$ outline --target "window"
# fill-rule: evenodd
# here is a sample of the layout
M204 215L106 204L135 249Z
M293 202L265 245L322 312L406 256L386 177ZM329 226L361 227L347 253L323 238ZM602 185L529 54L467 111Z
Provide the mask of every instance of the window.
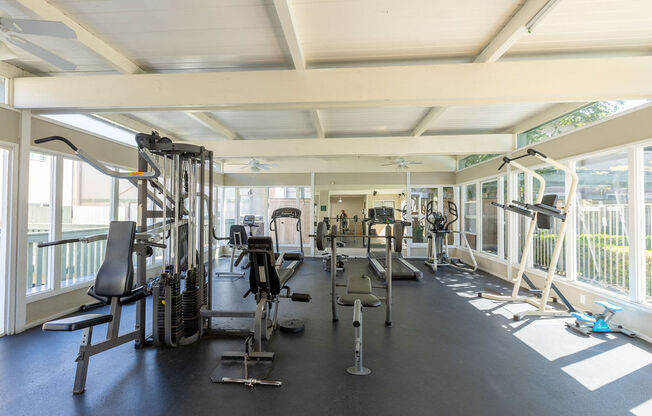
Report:
M428 203L432 203L432 209L435 213L440 211L438 203L438 188L413 188L411 193L412 205L412 227L413 243L426 243L429 233L430 227L426 220L426 207Z
M252 229L251 233L256 236L262 236L266 234L265 219L265 207L268 196L268 188L240 188L239 191L240 202L239 213L239 223L242 224L245 215L255 215L255 223L257 226ZM246 233L250 233L248 229Z
M0 103L6 104L7 103L6 90L6 78L2 77L0 77Z
M70 239L108 232L110 218L112 183L112 179L96 170L89 165L81 161L63 158L62 206L62 239ZM61 250L61 287L67 286L84 280L93 279L103 260L106 247L106 241L102 240L89 243L77 243L61 245L57 248Z
M119 127L115 125L92 116L80 114L59 114L57 115L45 115L43 116L77 128L126 144L133 146L135 146L135 134L132 132Z
M11 176L10 165L10 150L0 147L0 335L5 334L5 329L4 325L5 321L6 301L7 297L6 295L7 281L9 274L8 265L6 261L9 257L10 252L7 238L9 230L8 225L9 220L8 215L7 204L11 197L8 193L11 189L9 185Z
M645 274L646 278L646 302L652 302L652 146L644 148L644 202L645 224L645 258L646 270Z
M516 216L518 223L518 257L515 262L520 264L526 237L527 235L529 223L529 219L523 215L513 214ZM523 202L528 202L532 201L526 197L526 178L524 172L517 173L517 200Z
M477 234L476 223L477 218L476 213L476 184L465 185L463 194L464 226L463 231L467 233L467 237L470 247L475 250L476 248L476 238Z
M308 244L309 246L310 236L309 238L310 230L310 215L312 196L310 187L304 187L302 188L298 188L299 196L299 205L298 207L301 211L302 240L304 244L304 246Z
M38 243L50 241L50 235L53 230L51 222L52 216L52 199L54 160L53 156L30 152L29 171L28 200L27 273L27 293L34 293L49 289L50 283L50 270L49 259L53 248L37 248Z
M597 102L590 104L535 128L518 135L518 147L524 147L542 140L547 139L590 124L610 116L647 103L647 100L628 100L624 101L609 101Z
M509 235L508 220L507 211L501 208L498 215L501 215L503 219L503 255L504 259L508 259L508 241ZM502 182L503 192L503 200L501 201L506 207L511 202L509 199L509 190L507 176L503 176L498 180Z
M118 211L116 217L118 221L137 221L138 193L138 188L128 180L120 179L122 180L118 180Z
M268 209L268 217L271 223L271 217L274 210L284 207L297 207L297 188L277 188L269 188ZM278 244L283 245L299 245L298 234L296 230L296 221L292 219L281 219L276 222L278 238ZM270 232L270 233L276 245L276 236L274 232Z
M229 232L230 226L236 224L236 198L235 193L236 189L233 187L225 187L224 190L224 196L223 200L224 202L224 230L225 234Z
M628 269L629 245L627 234L627 227L629 211L628 202L628 159L627 152L621 151L602 156L589 158L577 162L576 171L579 177L579 184L577 192L577 274L578 280L599 286L623 294L629 293L629 273Z
M493 202L497 202L498 190L498 180L495 180L483 183L482 184L481 188L482 192L482 251L493 254L498 254L498 237L497 233L498 217L497 207L491 204Z
M553 251L555 246L561 221L554 218L551 221L551 227L549 230L537 228L534 235L532 248L533 262L534 267L543 270L547 271L551 260ZM544 191L544 195L553 194L557 195L559 201L565 204L565 198L566 194L565 185L565 173L561 170L551 167L536 170L537 173L543 177L546 183L546 187ZM565 244L565 240L561 252L556 268L555 273L561 276L566 276L566 257ZM539 191L539 182L534 178L532 188L532 196L533 202Z
M455 203L454 187L443 187L442 198L443 205L443 210L446 216L450 217L448 207L449 202ZM447 244L450 245L454 245L455 235L454 233L449 233L447 239L448 237ZM450 225L451 230L459 229L459 223L457 224L454 223ZM448 221L452 221L453 219L448 217Z
M465 157L459 160L458 161L458 170L460 170L480 163L493 158L499 156L499 154L474 154Z

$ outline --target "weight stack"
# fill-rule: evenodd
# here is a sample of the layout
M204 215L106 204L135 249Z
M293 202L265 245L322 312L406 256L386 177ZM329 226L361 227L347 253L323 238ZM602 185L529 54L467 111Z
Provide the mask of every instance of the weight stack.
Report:
M156 303L157 307L159 342L164 344L165 338L165 310L166 294L170 293L169 299L171 300L171 324L170 329L172 342L177 342L184 336L184 329L182 317L182 297L180 293L180 280L171 275L160 278L159 285L159 297Z
M199 315L199 293L196 275L196 270L188 270L185 281L185 287L182 296L182 312L185 336L189 337L193 335L198 331Z

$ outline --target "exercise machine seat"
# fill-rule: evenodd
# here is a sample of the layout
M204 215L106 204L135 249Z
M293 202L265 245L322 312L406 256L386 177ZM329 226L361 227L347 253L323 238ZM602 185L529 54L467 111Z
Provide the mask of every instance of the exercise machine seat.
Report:
M347 290L346 294L339 297L337 301L339 305L348 306L353 306L356 299L360 299L362 306L369 307L376 307L381 305L380 299L373 294L372 291L371 279L365 275L353 276L349 278L347 285Z
M582 313L576 312L572 312L571 315L580 321L591 324L595 324L597 320L593 317L589 315Z
M134 273L133 268L132 257L136 227L136 223L129 221L112 221L109 227L104 261L98 270L92 292L98 296L92 296L106 303L110 303L111 298L117 297L121 298L134 296L132 290ZM74 331L104 323L111 322L114 317L110 314L91 314L71 317L48 322L41 327L45 331Z
M606 301L595 301L594 303L603 307L613 312L621 311L622 307L616 304Z
M282 286L280 278L275 266L275 254L273 248L273 241L271 237L267 236L252 236L248 238L249 259L251 266L249 272L250 293L258 293L259 288L269 293L270 295L275 296L279 294ZM259 268L263 268L267 280L262 280L260 275Z
M294 270L290 269L283 269L282 267L282 269L278 271L280 284L281 287L285 286L285 285L289 279L293 276L294 272Z
M136 223L131 221L113 221L110 225L107 240L105 258L96 275L94 292L100 296L113 297L121 297L129 294L133 286L133 279L134 273L132 260Z
M109 314L86 314L57 320L45 323L42 328L45 331L74 331L101 324L110 322L113 320L113 316Z
M129 304L135 302L148 296L148 285L142 285L131 290L130 293L120 298L120 304L123 305ZM87 294L97 300L105 304L110 304L110 297L101 296L94 292L96 287L92 286L88 288Z

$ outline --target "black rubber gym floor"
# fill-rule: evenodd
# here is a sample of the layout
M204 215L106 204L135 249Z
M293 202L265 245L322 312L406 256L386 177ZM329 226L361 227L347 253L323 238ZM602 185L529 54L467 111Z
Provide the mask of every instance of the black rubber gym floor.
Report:
M38 328L0 339L0 415L161 415L165 414L294 415L622 415L652 398L652 364L639 368L592 391L561 368L628 344L649 355L652 351L648 343L619 336L575 353L551 361L516 336L529 322L515 328L509 326L511 319L473 306L473 293L481 286L501 285L503 281L489 276L465 276L452 270L440 269L438 279L419 261L412 262L424 271L423 281L396 281L394 285L394 326L384 327L384 306L364 311L364 360L373 373L366 377L354 377L344 371L353 361L352 309L340 306L340 322L332 324L330 308L330 280L320 261L306 261L291 282L294 291L311 293L312 303L281 302L281 318L300 317L306 320L306 332L296 335L278 333L267 348L277 353L271 378L284 382L282 387L211 384L209 377L224 350L241 350L243 339L232 337L207 339L197 344L173 349L134 349L131 343L91 358L85 394L72 396L75 360L81 333L44 333ZM244 279L215 279L216 305L253 305L252 298L241 300L247 284ZM346 273L369 273L366 260L350 260ZM133 327L133 306L123 310L123 328ZM105 327L94 330L95 340L101 339Z

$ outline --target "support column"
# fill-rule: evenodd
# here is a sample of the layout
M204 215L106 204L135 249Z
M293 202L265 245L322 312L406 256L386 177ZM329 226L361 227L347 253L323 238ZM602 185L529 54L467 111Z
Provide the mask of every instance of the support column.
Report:
M15 252L16 276L12 276L15 280L15 291L12 295L16 307L15 312L15 333L22 332L26 326L26 309L27 241L28 219L28 215L17 215L17 221L15 247ZM19 172L17 194L17 212L25 214L28 212L29 168L29 156L31 144L31 110L21 110L20 131L19 155L17 159Z

